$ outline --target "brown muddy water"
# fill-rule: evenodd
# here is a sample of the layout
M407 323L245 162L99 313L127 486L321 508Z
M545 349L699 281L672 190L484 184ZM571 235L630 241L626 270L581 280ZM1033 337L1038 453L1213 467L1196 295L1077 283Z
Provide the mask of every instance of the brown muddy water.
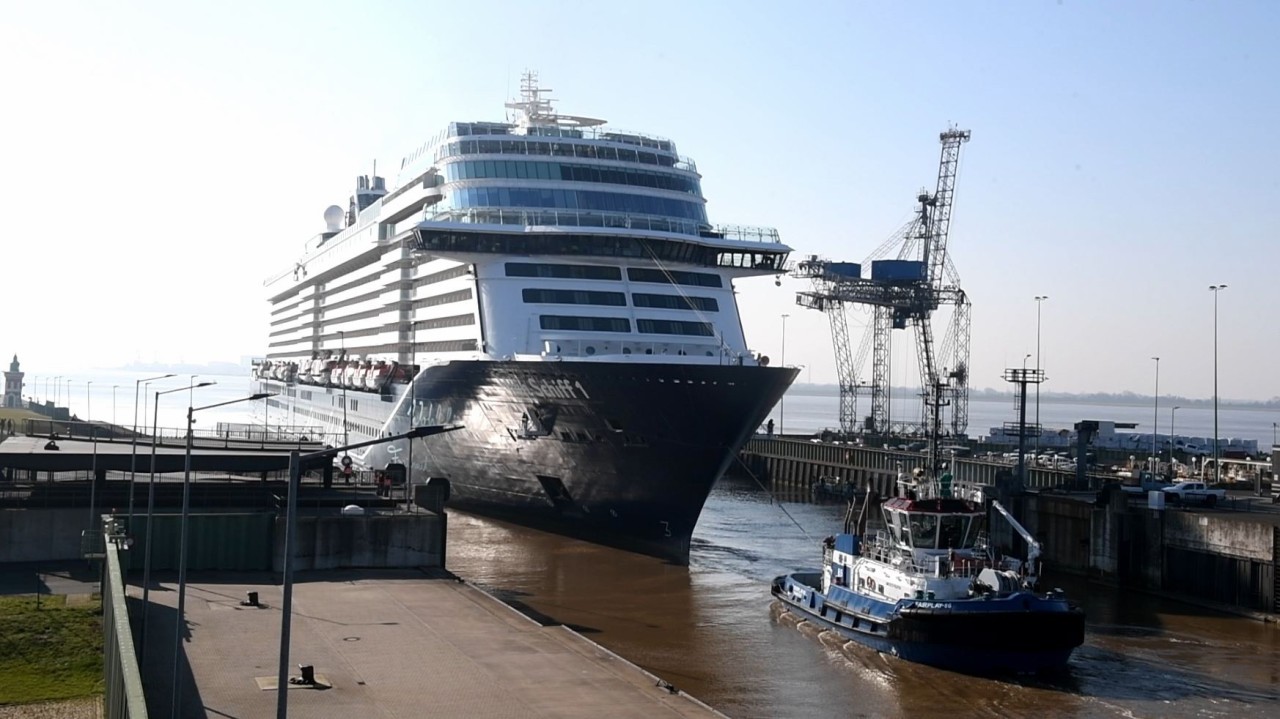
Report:
M1065 577L1045 577L1045 583L1061 587L1084 605L1087 615L1086 643L1074 655L1064 676L1050 680L978 678L907 663L821 632L781 611L769 594L769 581L776 575L821 565L820 539L840 528L843 505L777 501L751 484L722 480L710 497L697 528L688 567L458 512L450 513L447 564L450 570L544 623L563 623L736 719L862 717L1280 717L1280 627Z

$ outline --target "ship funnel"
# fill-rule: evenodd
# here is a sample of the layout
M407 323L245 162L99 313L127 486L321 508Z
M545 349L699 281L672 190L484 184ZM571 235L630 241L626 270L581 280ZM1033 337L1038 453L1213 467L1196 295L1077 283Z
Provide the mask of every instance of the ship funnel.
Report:
M326 226L326 231L331 232L336 232L342 230L342 222L344 214L342 208L336 205L331 205L325 210L323 215Z

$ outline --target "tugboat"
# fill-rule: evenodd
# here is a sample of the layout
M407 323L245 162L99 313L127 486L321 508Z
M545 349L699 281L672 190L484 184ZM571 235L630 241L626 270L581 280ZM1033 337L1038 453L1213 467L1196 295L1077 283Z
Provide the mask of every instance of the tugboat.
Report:
M1084 613L1058 589L1040 593L1036 588L1040 543L996 500L990 505L1027 541L1027 559L996 558L981 535L984 513L976 502L951 496L949 476L927 480L918 469L913 477L899 472L900 495L881 504L885 529L866 536L866 522L873 502L869 492L855 521L852 503L842 533L824 539L824 569L779 576L772 581L772 593L786 610L878 651L918 663L975 674L1052 672L1064 668L1069 656L1084 640Z

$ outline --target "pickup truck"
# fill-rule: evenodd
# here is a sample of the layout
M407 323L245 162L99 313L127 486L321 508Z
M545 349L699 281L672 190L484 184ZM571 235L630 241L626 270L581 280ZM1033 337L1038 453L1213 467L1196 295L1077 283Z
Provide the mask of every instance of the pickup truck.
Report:
M1181 503L1185 504L1201 502L1209 506L1213 506L1227 497L1224 489L1212 489L1203 481L1185 481L1163 488L1167 502L1177 504Z

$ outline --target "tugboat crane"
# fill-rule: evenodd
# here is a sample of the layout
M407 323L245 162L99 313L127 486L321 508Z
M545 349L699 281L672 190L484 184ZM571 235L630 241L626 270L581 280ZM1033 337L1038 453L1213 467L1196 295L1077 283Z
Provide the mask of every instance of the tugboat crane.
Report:
M892 330L914 326L922 391L942 385L950 396L951 417L946 427L947 433L959 437L967 431L969 343L971 306L946 249L961 145L970 139L970 130L950 129L939 135L942 146L936 188L932 194L922 190L917 197L918 207L914 218L872 253L864 264L871 264L871 278L861 277L861 265L845 262L832 262L813 256L799 263L794 276L812 280L811 290L797 293L797 304L829 314L839 380L841 433L851 434L862 428L871 433L925 435L935 426L936 414L945 403L924 401L920 422L890 422L890 351ZM873 318L856 357L850 352L846 308L849 303L872 306ZM872 350L871 413L864 427L857 427L856 394L867 385L858 383L856 373L864 364L869 346ZM939 353L935 347L932 325L932 312L945 304L953 307L952 317ZM896 248L899 262L880 265L879 260ZM951 362L939 372L939 356Z

